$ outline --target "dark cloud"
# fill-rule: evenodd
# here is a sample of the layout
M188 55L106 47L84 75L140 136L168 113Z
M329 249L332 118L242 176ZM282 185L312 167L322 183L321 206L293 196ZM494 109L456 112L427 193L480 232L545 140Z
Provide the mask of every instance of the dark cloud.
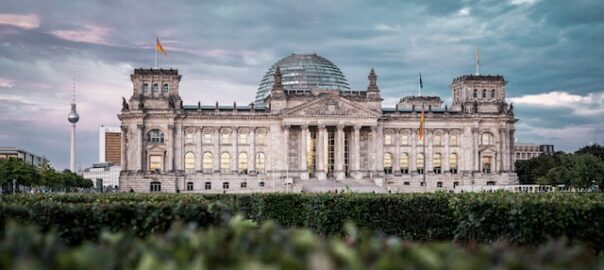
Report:
M15 85L9 88L0 88L0 121L4 125L24 123L15 129L0 129L1 144L10 144L49 155L59 168L67 167L68 125L64 118L68 111L73 76L77 76L78 100L81 112L80 160L85 167L96 160L96 130L101 124L116 125L121 97L131 95L129 75L133 67L151 67L153 63L153 42L157 34L168 50L169 58L160 58L161 65L178 68L183 75L181 90L186 103L194 104L197 100L247 103L253 99L259 81L273 63L293 52L315 52L331 60L342 69L353 89L364 89L367 85L367 74L373 66L379 75L378 83L386 100L394 100L417 92L417 73L422 72L426 93L450 98L449 84L454 77L474 72L474 50L478 44L481 49L481 69L483 73L502 74L508 79L507 93L510 98L559 90L582 96L604 90L604 69L600 68L604 55L602 1L501 1L497 0L455 1L346 1L342 0L276 1L157 1L146 3L114 0L65 2L26 0L0 4L0 14L35 14L40 20L40 27L27 30L11 25L0 25L0 78ZM562 130L575 127L592 132L591 138L604 137L603 129L597 125L600 114L584 116L567 107L526 106L518 106L518 134L525 140L555 142L568 151L589 140L589 136L570 144L564 140L570 131L548 139L540 134L555 128ZM44 136L30 130L44 130Z

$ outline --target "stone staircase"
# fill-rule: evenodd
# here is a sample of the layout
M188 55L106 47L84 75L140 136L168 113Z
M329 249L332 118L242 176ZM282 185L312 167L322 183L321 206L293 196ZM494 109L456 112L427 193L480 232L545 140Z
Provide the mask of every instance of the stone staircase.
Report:
M338 193L342 192L371 193L388 193L387 189L376 185L372 180L368 179L357 180L353 179L337 180L318 180L314 179L310 180L301 180L295 179L293 187L293 192L308 192L325 193L329 192L334 193L337 191Z

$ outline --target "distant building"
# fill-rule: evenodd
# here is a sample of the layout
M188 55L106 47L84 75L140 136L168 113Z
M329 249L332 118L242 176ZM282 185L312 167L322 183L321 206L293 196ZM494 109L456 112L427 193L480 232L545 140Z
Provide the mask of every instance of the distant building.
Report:
M82 171L82 176L86 179L90 179L93 183L95 188L100 189L102 186L104 190L108 187L114 188L118 187L119 181L119 175L121 170L120 166L109 163L95 163L91 168L87 168Z
M514 143L514 161L519 160L526 160L538 157L542 155L554 155L554 145L539 145L532 143Z
M37 155L15 147L0 146L0 160L9 158L14 157L23 160L27 163L35 166L39 166L50 161L46 157Z
M121 129L118 127L109 127L101 126L99 129L99 163L111 163L115 165L121 165Z

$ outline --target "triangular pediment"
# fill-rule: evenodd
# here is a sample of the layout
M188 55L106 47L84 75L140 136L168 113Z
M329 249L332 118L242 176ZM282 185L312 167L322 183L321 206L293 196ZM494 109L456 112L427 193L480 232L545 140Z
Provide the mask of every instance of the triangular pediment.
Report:
M318 116L345 117L357 117L361 118L368 117L379 117L380 114L364 106L363 104L352 101L340 96L332 95L311 101L287 109L283 112L284 116L295 116L300 117L311 116L309 117Z

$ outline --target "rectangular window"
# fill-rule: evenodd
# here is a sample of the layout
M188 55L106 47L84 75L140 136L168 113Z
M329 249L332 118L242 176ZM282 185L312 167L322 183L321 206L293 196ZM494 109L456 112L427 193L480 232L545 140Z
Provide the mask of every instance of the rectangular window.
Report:
M247 188L247 183L245 182L241 182L240 186L241 184L241 188Z
M261 133L256 134L256 143L260 145L266 144L265 143L265 133L259 132Z
M409 135L407 134L402 134L401 137L401 144L404 145L408 145L409 143Z
M259 187L264 187L265 186L265 182L259 182Z
M387 145L391 145L392 143L392 135L390 134L386 134L384 138L384 144Z
M456 146L458 144L457 135L453 134L451 134L449 138L450 142L448 143L452 146Z
M159 182L151 182L150 185L150 191L153 192L160 192L161 190L161 183Z
M458 185L459 187L459 182L455 181L453 184L453 186L455 189Z
M222 133L221 136L221 144L229 144L231 143L230 138L230 133Z
M205 188L204 186L205 190L211 190L211 182L205 182Z
M210 144L214 143L212 141L212 134L210 133L204 133L203 136L203 143L206 144Z
M246 133L242 133L240 134L239 135L239 144L247 144L248 142L248 134Z
M437 182L437 186L438 188L442 188L443 187L443 183L441 182Z
M149 159L149 169L150 171L161 170L162 168L162 156L160 155L151 155Z
M439 134L434 134L433 140L433 144L437 146L440 146L441 144L441 135Z
M408 181L404 182L405 187L406 186L409 186L410 184L410 182L406 182Z
M229 182L223 182L223 189L229 189Z
M187 185L186 189L188 190L186 191L192 191L193 189L193 184L192 182L188 182Z

